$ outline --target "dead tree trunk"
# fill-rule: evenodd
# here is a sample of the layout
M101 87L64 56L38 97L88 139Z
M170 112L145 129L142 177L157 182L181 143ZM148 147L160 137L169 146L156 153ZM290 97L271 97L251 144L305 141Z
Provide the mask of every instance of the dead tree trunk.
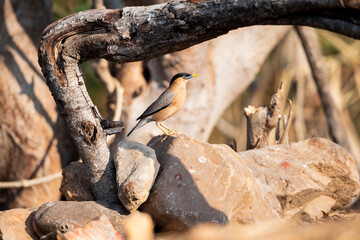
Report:
M300 24L324 28L354 37L360 38L360 29L357 23L358 10L343 8L340 2L334 0L330 1L282 1L278 2L261 0L256 1L208 1L195 4L187 2L173 2L146 7L126 8L119 10L97 10L81 12L63 19L49 26L44 32L39 51L39 61L44 75L62 116L66 122L70 133L85 164L90 171L91 179L97 198L102 200L115 201L109 194L115 189L110 152L106 143L106 137L99 120L94 112L94 106L86 90L78 64L89 59L102 58L120 63L134 61L145 60L168 53L184 49L199 43L219 36L239 27L261 24ZM211 80L207 80L206 84L211 84Z
M64 123L57 113L55 103L43 78L38 64L37 51L41 32L52 19L51 2L46 0L38 1L14 1L6 0L0 2L0 110L0 181L13 181L36 178L59 172L62 168L61 160L68 163L73 156L75 149L72 142L64 128ZM45 184L24 188L0 189L0 209L19 207L36 207L48 201L61 199L59 189L61 179L59 178Z

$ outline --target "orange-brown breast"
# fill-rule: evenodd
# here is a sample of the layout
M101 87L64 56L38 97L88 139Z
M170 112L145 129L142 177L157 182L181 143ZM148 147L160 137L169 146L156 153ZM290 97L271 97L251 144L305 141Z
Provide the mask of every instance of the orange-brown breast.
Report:
M170 86L169 89L172 92L176 92L176 96L175 97L172 101L171 105L156 113L152 116L152 120L159 122L163 121L170 117L179 111L180 109L183 105L185 101L186 97L186 82L182 82L176 83L176 82Z

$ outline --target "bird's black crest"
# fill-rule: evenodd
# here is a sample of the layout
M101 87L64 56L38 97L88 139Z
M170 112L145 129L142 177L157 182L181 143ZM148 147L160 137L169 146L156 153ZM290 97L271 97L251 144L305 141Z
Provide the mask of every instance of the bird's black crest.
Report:
M187 77L191 75L192 74L186 73L177 73L177 74L173 76L170 82L170 84L177 79L177 78L186 76Z

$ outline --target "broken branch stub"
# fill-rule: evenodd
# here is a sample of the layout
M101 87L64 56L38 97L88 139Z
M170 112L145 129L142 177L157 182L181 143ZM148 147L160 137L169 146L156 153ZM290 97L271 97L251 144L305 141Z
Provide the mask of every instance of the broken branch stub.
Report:
M135 7L113 10L91 10L80 12L62 19L50 25L44 30L39 49L39 62L48 85L56 102L59 113L65 120L67 127L83 161L89 170L92 184L97 200L116 201L115 173L109 149L106 143L106 137L99 120L93 112L94 106L87 92L78 63L93 59L103 58L120 63L147 59L183 49L226 33L231 30L241 27L259 24L300 24L318 27L337 32L360 39L360 26L356 24L358 15L357 10L344 8L339 1L333 0L328 1L312 0L307 1L306 5L301 1L268 1L262 0L250 1L227 1L208 1L195 4L188 2L173 2L145 7Z
M270 103L270 107L263 106L258 108L256 108L250 105L244 109L247 122L247 150L252 149L258 149L266 147L269 145L269 137L270 133L273 128L277 127L279 121L280 111L284 87L284 83L281 82L280 86L276 93L271 97Z
M256 149L261 148L268 146L269 135L269 131L266 127L267 118L268 114L268 108L265 106L261 106L263 107L256 108L252 106L249 106L245 108L245 114L247 122L247 145L246 150L252 149Z

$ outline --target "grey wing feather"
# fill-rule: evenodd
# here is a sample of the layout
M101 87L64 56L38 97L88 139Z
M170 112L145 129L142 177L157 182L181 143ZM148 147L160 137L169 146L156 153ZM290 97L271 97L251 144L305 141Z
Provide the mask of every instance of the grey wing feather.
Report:
M175 98L176 94L175 92L171 92L171 91L167 89L160 95L158 99L149 106L140 117L137 118L137 120L142 119L148 116L152 115L161 110L172 104L172 100Z

